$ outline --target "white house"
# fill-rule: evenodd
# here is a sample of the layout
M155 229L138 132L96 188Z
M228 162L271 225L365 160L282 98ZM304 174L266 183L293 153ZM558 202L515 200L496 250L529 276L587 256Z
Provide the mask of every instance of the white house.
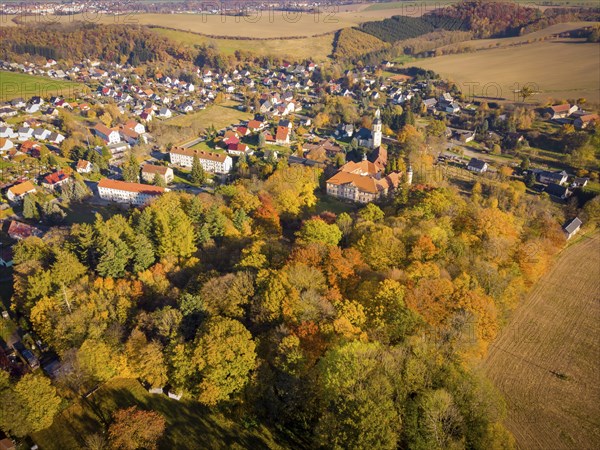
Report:
M582 221L577 217L575 217L575 218L569 221L563 226L563 230L566 236L567 240L574 236L580 229L582 225Z
M468 171L474 171L472 172L482 173L486 172L488 168L488 164L485 162L476 158L472 158L469 162L467 166Z
M158 174L165 182L167 184L171 183L174 179L174 174L173 169L169 167L149 164L145 164L142 168L141 173L141 179L149 183L153 182L156 175Z
M165 107L166 108L161 108L159 111L158 116L162 118L168 118L172 117L172 113L170 109Z
M24 141L28 140L32 138L34 129L30 127L20 127L18 131L18 140L20 141Z
M36 188L29 180L22 183L15 185L11 187L7 190L7 197L9 201L14 202L22 200L27 194L36 192Z
M232 168L233 162L232 158L226 154L203 151L178 147L174 147L170 152L170 159L171 163L184 167L192 167L194 156L197 156L204 170L208 172L220 174L226 174L230 172Z
M93 167L91 162L86 160L80 159L77 163L76 167L76 171L79 173L89 173L91 172Z
M48 140L48 141L54 144L59 144L65 140L65 136L59 133L53 132L49 135Z
M137 183L132 183L104 178L98 182L98 193L100 198L114 202L123 203L139 206L145 205L151 200L169 190L168 189L156 186Z
M103 124L99 122L93 129L94 134L99 137L103 140L108 144L120 143L121 139L119 132L115 130L109 128Z
M13 142L11 140L4 138L0 138L0 152L5 152L10 150L15 147L14 146Z
M8 127L0 127L0 138L14 138L18 137L18 134L14 132L12 128Z

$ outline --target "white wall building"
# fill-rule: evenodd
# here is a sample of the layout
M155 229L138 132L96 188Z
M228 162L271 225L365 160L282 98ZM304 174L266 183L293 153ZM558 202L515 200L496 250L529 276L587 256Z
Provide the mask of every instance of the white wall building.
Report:
M154 198L169 190L168 189L156 186L136 183L132 183L104 178L98 182L98 193L100 198L111 201L139 206L144 205Z
M178 147L174 147L170 152L170 159L171 163L184 167L192 167L194 156L197 156L204 170L208 172L220 174L226 174L230 172L232 168L233 162L232 158L226 154L203 151Z

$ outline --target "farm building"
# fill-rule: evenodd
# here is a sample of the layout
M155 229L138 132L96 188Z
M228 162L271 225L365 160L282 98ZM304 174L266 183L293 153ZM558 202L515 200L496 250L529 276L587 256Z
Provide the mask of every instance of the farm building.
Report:
M482 173L486 172L488 168L488 164L484 161L480 160L476 158L472 158L469 162L467 166L468 170L473 172Z
M568 174L564 171L554 172L543 171L539 173L539 181L543 183L550 184L556 184L561 185L565 183L568 178Z
M575 218L569 221L563 226L563 230L565 233L567 240L571 238L573 236L580 230L582 223L582 221L577 217L575 217Z

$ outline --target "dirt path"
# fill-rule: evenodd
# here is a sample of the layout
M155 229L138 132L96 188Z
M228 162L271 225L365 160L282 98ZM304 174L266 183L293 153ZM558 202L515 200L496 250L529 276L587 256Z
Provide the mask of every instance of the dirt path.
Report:
M515 437L520 449L600 449L600 233L596 232L564 250L549 273L538 283L525 301L516 311L501 335L490 349L490 353L484 364L485 371L507 400L508 412L506 424Z

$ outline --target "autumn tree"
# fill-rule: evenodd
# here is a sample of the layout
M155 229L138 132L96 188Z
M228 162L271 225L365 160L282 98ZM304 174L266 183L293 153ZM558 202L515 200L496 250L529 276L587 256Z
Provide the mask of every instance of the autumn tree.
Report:
M240 391L248 381L249 374L255 367L256 356L254 343L250 332L237 320L220 317L215 317L208 320L200 332L196 341L192 362L199 374L201 380L197 388L199 393L198 397L199 401L207 405L214 405L222 401L228 400L234 394Z
M313 218L304 222L300 230L296 234L298 243L307 244L315 242L323 243L329 245L337 245L342 237L342 232L336 224L328 224L320 218Z
M394 388L390 378L383 369L386 358L383 350L378 344L355 341L330 350L319 363L320 386L324 410L317 426L317 444L336 449L351 448L366 448L393 449L397 448L401 426L401 420L393 401Z
M166 426L165 418L157 412L140 410L135 405L129 408L116 411L113 416L113 422L110 426L108 432L110 442L114 448L129 450L145 449L152 450L158 448L158 442L164 433Z
M297 215L303 208L315 205L317 200L314 192L318 185L318 172L314 169L303 166L295 165L287 167L281 168L274 172L265 184L265 187L272 197L278 211L282 214L286 214Z
M3 382L4 390L0 385L0 397L3 407L3 412L0 416L0 425L3 429L22 437L33 432L49 427L52 423L55 416L59 411L61 404L61 400L49 379L42 375L36 374L27 374L17 382L13 388L9 386L6 377Z
M134 329L125 346L125 352L128 362L135 373L142 379L154 387L161 387L165 385L167 381L167 370L163 356L162 347L157 341L149 342L143 332L138 329Z

